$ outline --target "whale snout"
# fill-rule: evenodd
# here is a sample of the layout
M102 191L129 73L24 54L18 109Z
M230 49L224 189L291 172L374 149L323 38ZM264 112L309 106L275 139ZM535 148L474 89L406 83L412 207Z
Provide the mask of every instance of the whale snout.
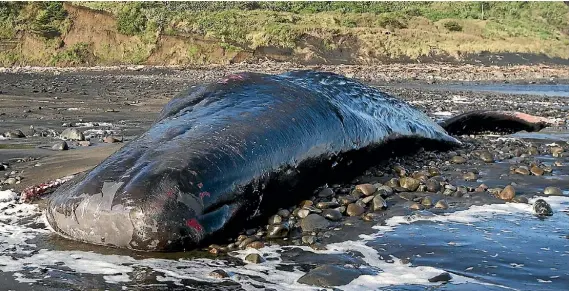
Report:
M135 180L116 182L103 182L97 185L86 180L74 180L56 191L49 202L46 213L47 222L55 231L63 235L83 242L148 251L159 251L179 249L196 245L202 240L204 229L198 219L198 212L190 206L198 206L180 202L180 197L185 196L174 187L169 183L148 184L153 179L144 179L145 183L139 183Z

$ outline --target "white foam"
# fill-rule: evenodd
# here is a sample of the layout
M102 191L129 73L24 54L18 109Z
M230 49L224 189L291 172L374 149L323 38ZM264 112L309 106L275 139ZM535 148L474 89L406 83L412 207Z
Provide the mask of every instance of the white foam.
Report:
M79 122L74 124L76 128L77 127L113 127L115 126L111 123L107 122Z
M7 202L15 200L17 197L17 193L14 192L10 190L6 190L2 191L0 189L0 202Z
M22 271L58 264L65 266L79 273L102 275L104 280L109 283L121 284L135 280L134 275L139 268L148 268L162 274L156 280L181 284L181 280L186 279L208 282L218 282L222 280L229 280L239 283L244 290L265 289L254 287L261 285L279 290L314 290L318 289L296 282L305 273L295 268L291 271L278 270L277 266L287 264L280 258L280 252L288 247L267 246L259 250L249 249L239 251L232 255L243 260L249 253L259 253L267 260L260 264L247 263L244 267L229 265L223 260L201 259L181 259L175 260L150 258L140 260L129 256L105 255L92 252L40 250L27 241L37 236L48 234L48 230L29 227L22 219L40 216L36 205L16 203L14 192L2 191L1 195L13 199L0 204L2 209L9 204L14 205L0 212L0 268L1 272L16 272L12 275L21 283L37 281ZM337 287L343 290L368 290L393 285L415 284L426 285L436 285L440 283L429 283L428 279L440 274L445 270L427 266L414 266L392 257L393 262L386 262L375 249L367 245L367 242L379 239L388 232L394 231L397 226L423 220L438 222L455 222L468 224L500 215L527 215L533 212L531 204L508 203L492 205L473 206L466 210L440 215L417 215L389 218L384 226L375 226L377 233L370 235L361 235L358 240L327 245L327 250L317 251L305 246L294 246L303 250L321 254L340 254L356 251L362 254L365 265L361 267L372 271L370 275L362 275L346 285ZM529 200L533 203L539 198L546 200L555 212L569 210L569 197L552 196L550 197L535 197ZM451 283L456 284L466 283L488 285L471 278L453 274ZM228 279L215 279L207 274L217 269L223 269L230 275ZM259 277L269 282L261 283L253 277ZM10 254L18 254L17 259L13 258Z
M436 111L438 112L434 112L433 115L438 116L452 116L453 114L452 112L446 111Z

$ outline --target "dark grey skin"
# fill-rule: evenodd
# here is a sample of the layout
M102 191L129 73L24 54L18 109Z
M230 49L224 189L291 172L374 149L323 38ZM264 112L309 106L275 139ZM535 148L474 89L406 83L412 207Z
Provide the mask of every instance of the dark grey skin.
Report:
M279 207L286 207L308 197L315 188L325 183L352 178L381 159L405 148L460 146L459 142L424 114L406 103L376 89L336 74L307 71L298 71L277 75L246 73L231 76L217 83L194 87L181 93L167 104L156 121L147 132L129 143L85 175L77 178L58 189L50 198L47 209L47 221L54 231L69 238L85 242L146 251L187 250L231 236L254 219L270 213Z

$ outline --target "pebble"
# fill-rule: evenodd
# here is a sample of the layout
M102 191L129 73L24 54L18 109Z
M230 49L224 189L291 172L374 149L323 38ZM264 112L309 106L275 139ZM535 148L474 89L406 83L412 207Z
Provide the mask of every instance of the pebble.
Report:
M443 199L440 200L435 203L434 208L439 209L445 210L449 208L449 206L447 202Z
M120 139L114 136L106 136L103 138L103 142L106 143L113 143L122 142L123 140L121 137Z
M529 175L530 173L530 171L525 167L518 167L520 168L516 168L514 172L518 174L525 175Z
M239 246L240 249L244 249L251 243L258 240L258 237L252 236L240 241Z
M518 203L522 203L527 204L528 202L528 198L524 196L516 196L511 200L514 202Z
M469 172L463 175L463 179L466 181L476 181L478 179L478 175L473 172Z
M401 187L402 187L410 191L416 191L420 184L419 180L409 177L402 177L399 181Z
M229 277L229 274L223 270L219 269L218 269L209 273L209 276L217 279L221 279Z
M360 185L356 185L355 190L360 191L363 195L368 196L369 196L375 193L376 189L377 190L375 186L371 184L358 184Z
M318 202L316 205L317 208L322 209L335 208L340 206L338 202L332 201L330 202Z
M561 189L557 187L549 186L544 189L544 195L555 196L562 196L563 194L562 190Z
M329 197L334 195L334 191L330 188L323 188L318 194L319 197L324 198Z
M11 178L6 179L4 182L6 184L11 185L16 184L17 180L16 179L11 177Z
M70 140L74 140L81 141L85 140L85 137L83 133L77 129L75 128L66 128L60 135L60 137L63 139Z
M317 240L316 236L312 235L307 235L309 236L303 236L302 239L302 243L307 245L311 245L317 242Z
M385 185L383 185L377 188L377 192L381 194L383 197L387 197L393 195L394 191L392 187Z
M391 179L384 184L385 185L392 188L398 187L400 186L399 181L399 179L395 178L393 178Z
M12 138L22 138L26 137L24 133L21 130L17 129L16 130L12 130L8 131L4 134L5 137Z
M252 254L248 254L245 258L245 261L252 263L257 264L264 262L265 260L261 255L254 253L250 253Z
M342 219L342 214L339 210L333 209L326 209L322 211L322 216L332 221L338 221Z
M508 184L499 194L499 198L503 200L512 200L515 196L515 190L513 186L509 185Z
M419 204L415 202L411 202L409 203L408 201L408 209L413 210L420 210L424 208Z
M379 194L375 196L372 201L372 210L374 211L383 210L387 208L387 203L380 194Z
M480 152L479 155L480 160L481 160L487 163L491 163L495 161L494 155L488 151L486 150L484 150Z
M428 281L432 283L437 282L447 282L451 280L452 278L450 274L446 272L445 272L438 275L428 279Z
M282 209L278 211L277 214L278 215L284 218L288 218L290 215L290 211L287 209Z
M282 222L282 217L278 215L274 215L269 218L269 225L281 224Z
M533 175L537 176L541 176L543 175L545 171L539 167L535 166L532 166L530 170Z
M441 189L441 187L440 182L432 178L426 181L426 190L429 192L436 193L440 191Z
M458 164L464 164L466 161L467 160L463 157L461 156L455 156L451 158L451 163Z
M283 238L287 236L289 231L288 224L281 224L279 225L270 225L267 230L267 237L270 238Z
M544 200L543 199L539 199L534 202L533 209L536 215L541 216L549 216L553 215L553 212L550 205Z
M310 214L310 210L305 208L298 210L296 216L300 218L304 218L308 216Z
M246 248L260 249L264 247L265 246L263 242L261 241L255 241L251 243L246 246Z
M349 283L361 275L361 273L358 269L348 268L338 265L322 265L311 270L307 273L298 279L298 283L314 286L325 287L341 286Z
M310 214L301 221L301 226L302 230L306 232L310 232L325 229L329 227L330 225L329 221L322 216L318 214Z
M425 197L423 197L421 201L421 205L425 207L429 208L433 206L433 202L431 197L427 196Z
M361 206L356 203L352 203L348 205L346 211L347 215L352 216L358 216L362 215L365 211L365 208Z
M67 143L65 142L67 141L58 141L52 146L52 150L61 151L68 150L69 148Z

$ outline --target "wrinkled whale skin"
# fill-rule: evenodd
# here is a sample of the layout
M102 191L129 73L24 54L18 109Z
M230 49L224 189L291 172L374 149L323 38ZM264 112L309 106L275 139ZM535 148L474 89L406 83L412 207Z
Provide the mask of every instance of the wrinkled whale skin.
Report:
M47 222L55 232L72 239L90 243L148 251L169 251L195 248L212 238L224 237L250 220L275 207L287 207L310 196L315 188L334 178L352 179L381 158L388 157L392 151L412 145L419 147L447 145L452 147L461 144L424 114L406 103L376 89L336 74L310 71L296 71L277 75L254 73L239 73L215 83L193 87L179 94L167 104L149 130L123 147L92 170L59 188L49 199L46 211Z

